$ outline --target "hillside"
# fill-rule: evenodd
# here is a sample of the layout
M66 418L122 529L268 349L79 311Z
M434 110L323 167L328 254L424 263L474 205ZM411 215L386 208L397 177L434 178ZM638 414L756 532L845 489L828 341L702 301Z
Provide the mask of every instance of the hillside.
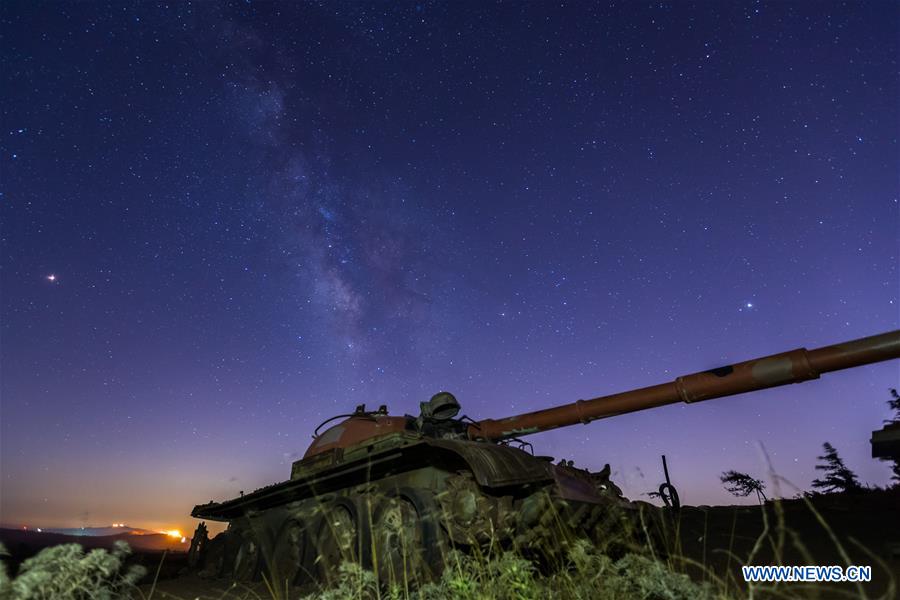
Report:
M39 532L32 530L6 529L0 529L0 540L14 557L33 555L42 548L61 544L76 543L87 549L100 548L111 548L114 542L121 540L127 543L134 551L153 551L160 552L164 550L186 552L191 544L189 538L182 542L180 538L175 538L159 533L151 533L143 534L132 532L121 533L114 535L69 535L52 532Z

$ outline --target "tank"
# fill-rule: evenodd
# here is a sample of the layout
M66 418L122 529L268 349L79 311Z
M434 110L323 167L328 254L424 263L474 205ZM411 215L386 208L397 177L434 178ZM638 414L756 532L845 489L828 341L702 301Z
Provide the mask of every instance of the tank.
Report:
M263 578L280 588L334 579L340 562L354 561L373 571L382 584L431 578L440 571L449 548L476 553L509 547L551 563L573 538L585 537L615 553L630 544L655 544L642 511L659 511L647 503L627 500L611 479L609 464L596 473L547 456L535 455L526 435L679 402L691 403L814 379L829 372L900 357L900 330L810 350L802 348L679 377L669 382L504 418L477 421L459 416L460 404L452 394L442 391L420 405L419 415L392 416L385 405L371 411L361 404L352 413L333 417L318 427L303 458L293 463L289 479L229 500L195 506L191 517L228 523L226 531L209 540L202 522L193 538L189 561L201 575L247 581Z

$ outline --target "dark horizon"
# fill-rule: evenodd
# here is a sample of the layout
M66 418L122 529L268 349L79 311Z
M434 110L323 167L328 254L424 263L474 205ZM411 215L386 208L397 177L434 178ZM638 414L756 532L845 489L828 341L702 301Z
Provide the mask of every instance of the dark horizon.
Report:
M184 5L7 2L1 6L3 99L0 153L0 522L74 527L84 522L127 522L143 528L192 530L191 507L286 479L320 421L364 403L411 415L436 391L450 390L471 418L496 418L666 381L680 375L802 346L813 348L898 328L898 42L900 11L895 3L569 6L534 3L344 3ZM662 482L662 453L684 503L736 504L717 478L733 468L767 478L768 464L800 489L808 489L823 442L831 442L864 483L885 485L891 470L870 457L869 436L888 416L888 388L900 386L896 362L825 375L818 381L693 405L677 405L530 436L536 450L596 471L607 462L628 497L644 500Z

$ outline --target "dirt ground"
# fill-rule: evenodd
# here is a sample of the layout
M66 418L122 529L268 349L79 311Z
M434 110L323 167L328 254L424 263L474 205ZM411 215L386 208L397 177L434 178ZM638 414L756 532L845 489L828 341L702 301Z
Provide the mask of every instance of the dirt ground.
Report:
M145 598L149 598L152 591L152 600L246 600L271 599L271 595L263 583L255 583L249 586L244 584L230 585L225 581L213 581L202 579L192 575L158 581L154 589L152 585L145 585L140 588ZM300 597L299 590L291 590Z

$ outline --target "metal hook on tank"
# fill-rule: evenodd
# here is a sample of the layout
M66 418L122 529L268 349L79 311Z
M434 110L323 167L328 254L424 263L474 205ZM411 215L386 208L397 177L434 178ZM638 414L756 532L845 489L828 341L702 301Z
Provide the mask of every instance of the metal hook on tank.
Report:
M662 461L665 478L665 482L659 486L659 494L664 504L675 511L680 510L680 500L676 489L671 483L665 455L662 455Z

